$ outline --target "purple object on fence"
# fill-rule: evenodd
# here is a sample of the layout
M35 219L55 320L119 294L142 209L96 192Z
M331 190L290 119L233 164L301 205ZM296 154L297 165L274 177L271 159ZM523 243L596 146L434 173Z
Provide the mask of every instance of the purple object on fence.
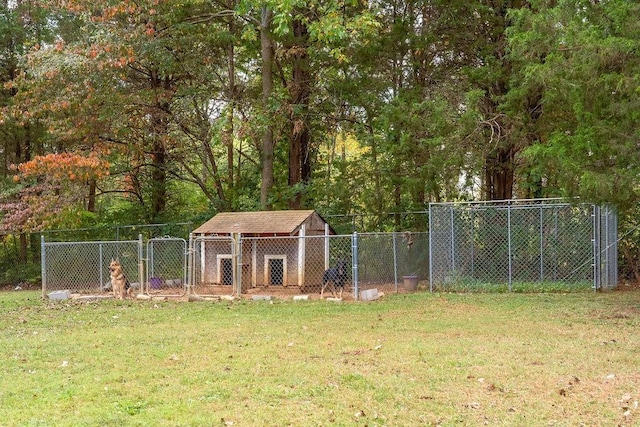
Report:
M162 279L154 277L149 279L149 284L151 289L160 289L162 283Z

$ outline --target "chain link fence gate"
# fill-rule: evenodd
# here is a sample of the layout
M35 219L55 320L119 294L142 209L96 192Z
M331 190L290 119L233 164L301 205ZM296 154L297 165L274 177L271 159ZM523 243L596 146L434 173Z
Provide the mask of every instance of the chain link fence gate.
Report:
M156 296L179 297L184 296L188 292L187 271L187 261L188 253L186 240L172 237L150 239L147 243L147 267L146 269L147 277L145 293L151 296Z
M616 286L617 257L612 256L617 253L616 215L614 211L587 204L569 204L554 200L515 200L503 202L435 203L430 205L430 290L483 291L554 290L597 289ZM601 256L603 249L606 256Z
M237 270L237 241L231 237L195 237L190 238L188 283L192 294L205 297L225 295L232 296L238 293L235 285L242 274Z
M426 283L429 277L429 250L428 232L394 232L392 233L360 233L356 234L358 271L358 287L360 291L374 288L384 292L397 292L410 289L405 289L404 277L412 277L421 283Z
M598 206L594 206L593 216L594 222L594 271L595 289L612 289L618 286L618 219L616 210L608 204L602 207Z

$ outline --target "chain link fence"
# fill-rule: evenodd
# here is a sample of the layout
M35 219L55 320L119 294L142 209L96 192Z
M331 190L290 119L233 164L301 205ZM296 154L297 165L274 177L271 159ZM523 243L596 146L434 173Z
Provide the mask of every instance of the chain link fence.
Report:
M324 285L326 295L338 294L340 290L355 298L369 289L392 293L421 289L435 291L559 291L613 288L617 283L617 218L614 209L592 205L526 201L511 201L507 203L443 203L430 205L430 232L359 233L324 236L260 237L190 237L189 239L161 237L148 239L144 245L142 234L137 240L82 242L46 242L42 237L41 250L42 293L58 290L86 293L107 292L110 284L108 265L111 259L119 259L137 292L152 296L230 296L263 292L285 295L321 293Z
M556 201L514 201L506 203L483 202L431 204L430 209L430 285L432 290L479 291L512 291L596 289L615 286L617 265L615 249L617 237L615 212L610 209L601 209L593 205L560 203Z
M407 290L404 277L412 277L419 281L421 285L427 286L427 282L429 271L428 233L400 232L392 233L357 233L358 288L360 291L374 288L384 292L397 292Z
M242 237L236 242L232 237L199 237L193 239L193 279L194 292L200 295L211 295L272 292L279 294L298 294L321 293L323 286L327 295L338 295L340 291L356 296L359 291L375 288L381 291L392 292L402 291L404 285L403 276L416 276L425 283L428 277L428 233L379 233L344 235L284 237Z
M41 243L41 261L42 289L43 295L56 291L68 290L72 293L109 296L111 292L111 281L109 267L111 260L119 261L134 293L152 296L184 296L187 291L187 265L188 257L187 244L184 239L170 238L151 239L144 244L141 235L138 240L124 241L72 242L46 242L43 236Z
M188 292L187 281L188 249L186 240L178 238L157 238L151 239L147 242L147 267L146 269L147 277L145 292L150 295L175 296L183 296Z
M42 284L43 294L53 291L66 290L76 293L88 293L97 294L109 292L111 287L109 265L111 260L119 260L134 290L138 292L142 291L144 281L140 273L140 267L142 260L142 241L69 242L45 242L42 237Z
M241 282L243 291L250 291L254 289L268 289L286 293L320 293L324 284L328 292L336 294L340 287L347 291L351 290L352 272L352 263L351 236L333 236L312 236L298 237L242 238L241 245L242 278ZM332 268L335 274L329 273Z
M231 237L199 237L190 239L190 258L188 263L191 272L189 282L191 287L190 291L199 296L235 295L237 291L235 285L238 277L236 252L237 248L236 240Z
M109 260L119 259L136 292L152 296L181 297L188 293L200 296L237 295L241 293L275 293L280 295L315 294L324 292L326 296L357 296L359 291L375 288L387 292L403 291L402 276L415 274L425 281L428 270L428 248L427 233L411 233L407 232L295 237L244 237L238 240L231 237L196 237L187 242L183 239L171 238L150 239L144 245L141 235L138 241L66 242L42 242L42 261L43 293L61 290L89 294L102 293L106 295L110 292Z

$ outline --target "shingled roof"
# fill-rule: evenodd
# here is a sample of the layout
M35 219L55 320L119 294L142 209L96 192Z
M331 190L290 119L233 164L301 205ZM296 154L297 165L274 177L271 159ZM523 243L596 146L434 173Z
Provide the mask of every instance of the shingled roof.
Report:
M218 214L193 231L194 234L230 234L234 233L251 234L261 234L292 235L297 233L301 225L313 215L320 216L313 210L286 210L282 211L235 212L224 212Z

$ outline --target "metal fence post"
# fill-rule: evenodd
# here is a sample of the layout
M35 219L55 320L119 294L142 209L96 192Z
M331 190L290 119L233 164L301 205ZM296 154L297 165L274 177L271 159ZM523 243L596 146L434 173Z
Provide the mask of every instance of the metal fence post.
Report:
M239 232L238 236L236 251L238 265L237 268L237 295L240 296L242 292L242 287L243 279L242 275L243 265L243 253L242 249L243 243L242 234ZM284 282L283 285L284 287Z
M242 291L242 279L241 275L242 267L242 260L241 245L242 233L234 233L231 235L232 241L232 255L233 283L233 293L240 297Z
M540 248L540 276L539 281L541 284L544 280L544 215L543 211L542 204L540 204L539 209L539 226Z
M607 204L606 207L606 215L605 219L607 228L606 235L607 267L606 282L606 288L611 289L617 285L617 261L618 257L617 246L617 211L611 205Z
M144 246L142 236L142 234L139 234L138 239L138 249L139 269L139 273L140 293L143 293L145 288L144 271ZM148 293L148 288L147 291Z
M597 291L600 281L600 251L599 247L600 231L599 208L598 206L594 205L592 209L592 224L593 230L592 234L593 268L593 287L594 291Z
M186 290L187 296L191 295L191 289L193 277L193 265L194 259L193 261L194 255L193 257L194 252L193 247L193 233L189 233L189 237L187 249L187 275L185 284L187 288Z
M429 270L429 286L430 292L433 292L433 238L432 229L433 231L432 220L433 217L432 212L432 205L430 202L429 206L428 223L428 248Z
M511 203L509 202L507 206L507 219L508 223L507 225L507 229L508 237L507 235L508 243L508 286L509 292L512 292L512 244L511 221Z
M44 235L41 235L41 267L42 289L42 295L44 298L46 291L46 256L45 243L45 239Z
M398 263L397 242L397 237L396 239L397 233L395 232L392 233L393 251L393 259L394 277L394 281L395 291L397 294L398 290Z
M104 260L103 251L103 245L101 242L99 245L99 263L98 261L99 267L99 274L100 288L103 289L104 287L105 280L104 279L104 274L103 269L104 271L103 264Z
M352 266L353 276L354 296L354 300L358 300L359 291L358 286L359 288L358 281L358 237L357 232L354 232L352 236Z
M325 270L329 268L330 266L330 245L329 228L328 224L325 224L324 245L324 268Z
M454 206L452 203L450 206L450 232L451 244L450 248L451 252L451 271L455 276L456 270L456 263L455 240L456 234L455 230L454 213Z

